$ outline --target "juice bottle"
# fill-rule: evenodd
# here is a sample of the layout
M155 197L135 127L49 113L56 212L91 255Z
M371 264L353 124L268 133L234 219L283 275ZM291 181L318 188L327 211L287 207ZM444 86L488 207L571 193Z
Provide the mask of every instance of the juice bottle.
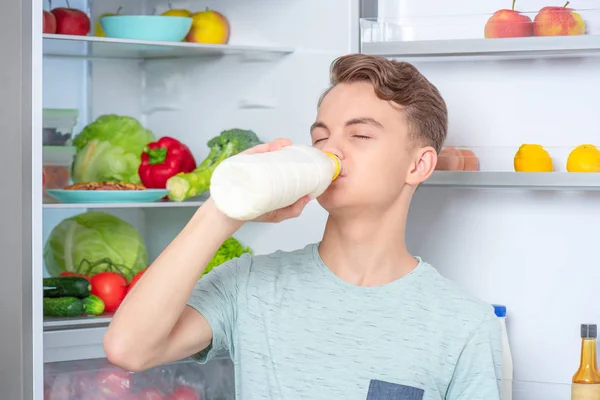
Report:
M253 219L268 212L291 205L305 195L315 198L322 194L339 175L342 167L338 157L310 146L302 145L291 145L276 151L256 154L238 154L222 161L217 167L211 176L210 194L217 208L231 218L245 221Z
M597 325L593 324L581 324L581 336L582 340L581 347L580 365L577 371L572 378L571 395L571 400L600 400L600 374L597 368L596 351Z

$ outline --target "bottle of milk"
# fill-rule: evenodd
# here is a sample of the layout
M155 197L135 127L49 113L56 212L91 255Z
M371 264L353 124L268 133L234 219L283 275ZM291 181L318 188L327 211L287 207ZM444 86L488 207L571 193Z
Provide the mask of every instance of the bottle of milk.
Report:
M502 400L512 400L513 367L512 356L509 343L506 326L506 307L502 305L494 305L495 314L499 318L501 326L502 332L503 357L502 380Z
M291 145L276 151L256 154L238 154L224 160L216 168L211 177L210 194L217 208L226 215L237 220L248 221L268 212L289 206L304 196L315 198L322 194L339 175L342 168L339 158L333 154L325 152L311 146L301 145Z

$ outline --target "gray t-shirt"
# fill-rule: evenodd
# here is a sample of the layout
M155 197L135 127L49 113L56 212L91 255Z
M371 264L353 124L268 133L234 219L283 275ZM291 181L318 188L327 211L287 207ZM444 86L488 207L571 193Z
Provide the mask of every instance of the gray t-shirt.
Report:
M318 244L311 244L300 250L289 252L278 251L270 255L244 256L221 265L199 280L187 304L205 316L213 331L212 345L194 357L201 362L209 361L219 351L228 350L235 365L236 399L378 400L383 399L414 400L499 400L502 374L502 348L500 324L491 306L468 296L418 257L418 266L404 277L380 287L355 286L340 279L323 263L318 252Z

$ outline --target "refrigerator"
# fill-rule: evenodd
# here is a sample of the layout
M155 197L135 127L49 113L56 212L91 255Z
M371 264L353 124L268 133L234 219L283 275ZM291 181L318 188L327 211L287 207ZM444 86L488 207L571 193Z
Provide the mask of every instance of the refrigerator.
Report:
M560 400L569 398L571 379L580 362L580 323L600 323L597 291L600 275L595 255L600 179L599 172L577 173L567 170L570 153L581 144L600 145L600 121L596 91L600 86L600 3L590 0L574 0L570 5L586 22L583 34L542 37L484 38L484 26L497 10L511 8L510 1L440 0L224 0L190 1L136 0L129 1L21 0L4 4L0 32L2 93L0 121L6 144L0 148L4 192L0 209L4 274L0 287L2 325L0 347L0 398L41 400L130 398L149 398L158 391L168 399L177 389L202 399L234 399L233 364L226 353L203 366L189 358L133 375L108 363L101 342L111 314L90 318L44 318L42 278L50 276L43 251L54 227L67 218L91 211L110 213L129 223L141 234L151 263L191 217L206 195L183 202L69 204L53 201L44 193L43 172L50 166L69 171L72 154L58 156L44 145L45 114L75 117L71 129L74 136L101 115L114 114L134 117L157 137L172 136L187 144L198 161L208 156L207 140L228 128L252 129L264 141L286 136L296 143L310 144L309 128L315 117L318 98L329 85L329 65L337 56L357 51L414 63L440 90L450 109L447 148L470 151L459 169L437 171L418 189L411 205L406 235L409 250L437 268L440 273L483 301L507 306L507 328L514 366L513 398L519 400ZM231 25L229 43L220 45L144 41L95 37L96 24L101 14L161 14L170 8L202 11L208 8L222 13ZM327 214L316 202L311 202L300 217L277 224L248 223L234 236L257 254L296 249L321 239ZM66 6L84 11L92 22L89 36L42 33L43 10ZM522 144L540 144L552 159L552 172L515 172L514 158ZM533 21L543 7L564 5L540 0L519 0L515 8ZM464 168L467 160L476 161L477 168Z

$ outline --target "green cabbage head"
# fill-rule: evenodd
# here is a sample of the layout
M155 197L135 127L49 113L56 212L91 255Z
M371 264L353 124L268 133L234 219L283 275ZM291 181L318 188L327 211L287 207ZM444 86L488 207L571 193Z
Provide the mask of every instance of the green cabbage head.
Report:
M138 169L141 162L141 153L146 145L156 139L151 131L144 128L135 118L110 114L101 116L88 125L74 138L73 144L77 150L73 161L71 175L74 183L85 182L101 182L105 181L137 183L141 182L138 173Z
M127 222L113 215L101 212L86 212L63 220L52 230L44 247L44 260L47 271L52 276L57 276L64 271L79 273L91 276L104 271L112 271L121 273L130 281L135 274L148 266L148 253L142 238L137 230Z

